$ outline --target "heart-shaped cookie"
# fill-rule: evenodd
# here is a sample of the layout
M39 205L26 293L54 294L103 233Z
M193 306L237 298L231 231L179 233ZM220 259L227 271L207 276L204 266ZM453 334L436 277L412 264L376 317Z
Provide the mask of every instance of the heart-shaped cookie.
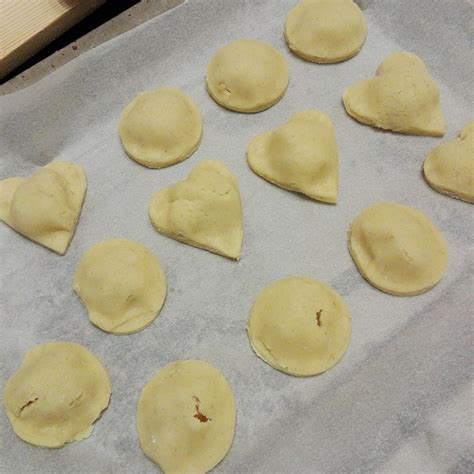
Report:
M474 203L474 121L466 125L456 139L449 141L438 146L431 150L424 162L423 168L425 179L432 188L439 192L467 202Z
M338 181L338 159L337 146L330 118L318 110L307 110L293 115L287 123L274 130L262 134L253 139L248 148L247 155L247 160L250 167L255 173L272 183L286 189L304 194L313 199L331 203L335 203L337 199Z
M175 184L170 185L155 193L150 202L149 211L151 222L158 232L179 241L234 259L240 259L242 240L242 213L240 197L237 181L228 169L220 162L211 160L204 160L194 167L186 179Z
M61 255L65 253L72 237L79 217L86 190L86 177L82 168L74 163L63 161L54 161L35 172L29 179L18 177L10 178L0 181L0 219L22 235L52 250Z
M445 132L444 120L439 106L439 91L437 85L430 75L423 61L414 54L406 52L399 52L387 56L377 70L375 77L363 80L346 89L343 94L343 102L347 113L361 123L380 128L406 134L432 136L442 136Z

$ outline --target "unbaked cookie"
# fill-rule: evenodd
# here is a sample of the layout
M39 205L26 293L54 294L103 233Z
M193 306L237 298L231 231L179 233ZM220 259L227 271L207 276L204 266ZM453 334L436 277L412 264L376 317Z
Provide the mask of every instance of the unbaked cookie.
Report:
M348 239L349 251L357 267L365 279L374 286L384 292L396 295L415 295L427 291L439 282L447 266L447 247L443 235L424 214L417 210L401 204L383 202L374 204L363 211L352 223L349 230Z
M140 330L152 323L162 308L166 293L166 282L164 273L156 257L144 246L136 242L125 239L113 239L99 242L90 247L82 257L77 267L74 278L73 288L80 298L88 312L91 322L104 331L119 334L129 334Z
M425 179L432 188L439 192L467 202L474 203L474 121L466 125L457 138L440 145L431 150L424 162L423 168Z
M445 133L444 120L440 109L439 92L437 85L430 75L423 61L414 54L406 52L399 52L387 56L377 70L375 77L363 80L346 89L343 94L343 101L347 113L361 123L401 133L416 135L441 136Z
M331 121L325 114L316 110L307 110L293 115L287 123L273 130L262 134L253 139L248 148L247 155L247 160L250 167L254 172L268 181L283 188L304 194L313 199L331 203L335 203L337 199L338 181L338 155L336 142Z
M35 346L26 354L20 367L5 383L3 395L6 412L15 433L25 441L34 445L51 448L61 447L66 443L87 438L92 432L94 422L108 405L111 392L111 387L107 372L98 359L81 345L68 342L51 342Z
M247 330L252 347L260 358L277 370L296 376L308 376L321 373L333 367L343 356L350 342L351 330L351 320L345 304L337 292L330 287L314 279L303 277L289 277L274 282L261 291L253 304L247 326Z
M137 408L137 428L141 446L146 455L161 468L164 473L203 473L211 470L224 458L231 446L234 434L235 420L235 404L231 388L219 371L209 364L198 360L185 360L171 363L159 370L143 389Z
M207 67L206 82L207 89L212 98L220 105L233 111L250 113L262 111L270 107L280 100L288 85L288 67L283 55L271 46L263 42L255 40L237 40L220 48Z
M81 210L86 190L86 177L82 168L75 163L64 161L53 161L36 171L30 178L13 177L0 181L0 219L25 237L61 255L65 253L72 238Z
M175 88L163 87L153 91L142 92L129 103L122 112L119 124L119 133L122 144L129 157L135 161L149 168L160 168L172 165L189 157L198 148L202 134L202 122L199 110L195 103L186 95Z
M346 60L356 55L361 49L366 37L367 30L364 18L360 9L352 0L301 0L288 14L285 25L285 38L289 48L295 54L305 60L318 63L334 63Z
M166 187L155 193L150 202L149 211L151 222L158 232L179 241L234 259L240 259L242 240L242 213L240 197L237 181L230 171L221 162L210 160L204 160L194 167L188 177L184 180Z

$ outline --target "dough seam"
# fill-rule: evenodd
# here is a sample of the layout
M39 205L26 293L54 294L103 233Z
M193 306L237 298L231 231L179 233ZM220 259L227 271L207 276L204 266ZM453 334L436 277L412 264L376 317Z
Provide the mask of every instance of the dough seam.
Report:
M246 109L236 106L232 106L232 109L229 108L221 104L218 100L220 100L213 94L206 81L206 89L209 94L217 105L218 105L224 110L233 112L250 114L254 114L265 111L273 106L281 100L288 88L289 80L283 91L279 96L269 103L267 102L263 105L257 106L251 109Z
M232 256L222 253L215 249L209 247L204 244L199 243L190 238L185 238L179 234L175 234L171 232L168 232L162 229L157 226L151 221L153 227L161 234L166 237L177 241L183 243L193 246L195 248L207 251L217 255L225 257L230 260L239 261L242 255L236 257Z
M286 186L275 181L270 178L262 173L251 167L248 161L248 154L247 156L247 161L253 172L260 177L264 179L270 183L276 186L285 190L290 191L299 195L300 197L314 201L320 202L325 204L336 205L338 200L329 200L328 198L320 196L316 197L316 195L310 195L302 191L292 187Z

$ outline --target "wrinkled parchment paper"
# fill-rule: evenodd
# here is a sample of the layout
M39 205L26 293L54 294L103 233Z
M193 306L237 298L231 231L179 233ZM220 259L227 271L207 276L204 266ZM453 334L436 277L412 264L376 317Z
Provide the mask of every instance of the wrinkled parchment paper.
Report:
M1 313L0 318L1 384L19 365L24 354L32 345L51 340L75 341L86 346L102 360L111 377L113 392L110 404L88 439L54 451L30 446L15 436L2 409L0 413L0 472L55 473L83 472L132 473L156 472L156 468L141 452L135 427L135 409L141 389L158 369L174 359L197 358L218 366L233 387L237 406L237 424L233 447L215 472L230 473L396 472L473 472L472 404L473 206L436 193L424 182L420 170L425 155L434 146L455 136L472 117L473 94L472 9L467 0L373 0L365 10L369 36L360 54L345 63L321 66L301 61L287 51L282 36L283 19L295 0L191 1L81 56L26 90L0 98L0 177L27 175L55 158L81 163L88 176L88 190L77 232L65 257L60 257L20 236L5 225L0 224ZM336 367L321 376L299 379L279 373L258 359L251 349L244 329L249 309L258 291L271 281L292 274L306 275L328 282L345 298L353 319L353 335L348 353ZM347 252L346 233L349 223L363 208L380 199L409 204L425 212L445 234L449 248L449 267L440 284L422 296L401 298L384 294L363 281ZM166 272L169 290L163 311L150 327L132 336L114 336L94 328L71 288L73 271L82 253L97 240L118 237L132 238L148 246L158 257ZM153 191L184 177L201 159L220 159L237 175L244 211L244 239L242 259L238 263L174 241L156 233L148 221L147 206ZM313 107L323 110L333 120L340 153L340 192L337 206L319 204L266 183L251 172L245 162L245 149L251 137L285 122L293 112ZM343 88L373 73L388 52L410 50L422 57L439 85L447 132L443 139L396 135L364 127L347 116L340 101ZM148 170L127 158L117 137L117 122L121 109L140 91L163 85L178 87L194 98L203 113L204 135L200 148L189 160L164 170ZM207 63L219 45L240 38L262 38L283 52L290 66L290 86L283 99L269 110L252 116L229 112L216 105L206 94L203 79Z

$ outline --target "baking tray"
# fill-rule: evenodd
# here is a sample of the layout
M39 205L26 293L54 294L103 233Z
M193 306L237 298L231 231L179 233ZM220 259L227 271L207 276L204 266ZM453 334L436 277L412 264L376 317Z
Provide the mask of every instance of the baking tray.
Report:
M141 452L135 427L136 404L142 387L160 367L176 359L194 358L206 360L221 370L233 388L238 409L234 445L215 472L232 473L393 472L472 472L471 402L472 360L473 223L471 206L434 192L421 178L422 161L432 147L455 136L473 115L472 7L468 1L419 0L373 1L364 9L369 34L360 55L344 63L323 66L304 62L288 53L282 35L284 19L294 0L214 1L191 1L85 54L25 90L0 98L0 177L27 175L55 158L75 161L84 167L88 178L88 190L77 233L63 258L21 237L5 225L0 225L1 297L0 301L1 383L14 372L31 345L55 339L82 343L101 359L110 374L113 392L111 402L88 439L57 450L40 449L22 442L12 431L2 409L0 413L0 472L54 473L83 472L156 472L156 466ZM244 328L250 307L260 289L275 279L294 274L314 277L332 285L346 301L354 323L350 348L340 364L321 376L300 379L280 373L258 359L252 351ZM420 208L442 230L448 243L449 263L445 276L435 288L420 296L404 298L387 295L370 286L359 274L347 252L346 233L351 220L374 201L394 201ZM83 252L97 240L116 237L135 239L150 248L161 261L168 280L168 295L162 312L150 327L134 335L120 336L104 333L91 324L71 287L73 272ZM146 207L155 190L185 177L201 159L221 159L238 178L244 212L244 241L241 261L235 262L158 235L149 222ZM321 204L268 184L250 171L244 158L247 145L253 136L284 123L295 111L318 107L332 119L339 148L340 190L337 206ZM340 99L344 87L373 74L387 53L406 49L421 56L440 87L447 132L444 139L396 135L361 125L346 115ZM180 88L197 102L203 115L204 133L199 151L183 163L161 170L147 170L126 157L117 137L117 120L122 109L136 93L163 85ZM205 67L218 46L237 38L258 38L280 49L289 63L290 85L282 101L263 113L248 115L225 111L208 97L204 84Z

